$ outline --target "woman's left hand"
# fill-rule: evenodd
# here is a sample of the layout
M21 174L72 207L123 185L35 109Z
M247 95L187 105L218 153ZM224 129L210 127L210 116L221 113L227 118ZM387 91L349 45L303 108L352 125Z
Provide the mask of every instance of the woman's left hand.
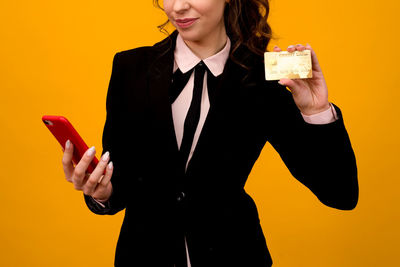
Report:
M327 110L330 106L328 99L328 92L326 83L320 66L318 62L317 57L314 51L308 43L306 46L299 44L295 46L292 45L287 48L287 52L293 52L297 50L302 51L306 49L311 50L312 68L312 73L313 77L304 79L291 79L283 78L278 82L283 85L288 87L291 91L295 102L300 111L305 115L311 115ZM273 50L275 52L279 52L282 50L276 45Z

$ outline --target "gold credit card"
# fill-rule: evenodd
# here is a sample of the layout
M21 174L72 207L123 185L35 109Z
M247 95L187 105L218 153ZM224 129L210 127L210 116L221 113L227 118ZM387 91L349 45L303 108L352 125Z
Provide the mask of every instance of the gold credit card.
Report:
M306 49L307 50L290 52L286 51L276 52L264 52L265 68L265 76L266 80L279 80L282 78L297 79L312 78L312 70L311 55L311 51Z

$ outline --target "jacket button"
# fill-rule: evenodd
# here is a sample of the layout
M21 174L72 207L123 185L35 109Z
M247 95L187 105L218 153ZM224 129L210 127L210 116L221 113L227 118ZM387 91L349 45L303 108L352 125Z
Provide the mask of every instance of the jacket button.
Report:
M183 200L185 196L185 193L184 192L180 192L178 195L177 200L179 202Z

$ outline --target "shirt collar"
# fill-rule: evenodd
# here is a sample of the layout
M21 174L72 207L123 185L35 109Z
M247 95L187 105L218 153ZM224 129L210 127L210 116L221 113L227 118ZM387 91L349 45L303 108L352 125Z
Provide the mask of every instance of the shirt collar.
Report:
M174 72L179 68L183 74L195 67L201 60L200 58L196 56L186 44L183 40L179 33L176 40L176 45L174 53ZM223 49L217 53L203 60L203 61L211 72L215 77L220 75L223 71L224 67L229 55L231 44L229 37L227 37L227 41Z

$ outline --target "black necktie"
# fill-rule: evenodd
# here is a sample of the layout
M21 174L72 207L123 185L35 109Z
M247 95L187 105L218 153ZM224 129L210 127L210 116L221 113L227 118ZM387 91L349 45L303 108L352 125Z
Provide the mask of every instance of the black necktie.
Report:
M169 94L170 104L172 105L186 85L189 79L195 68L193 68L187 72L183 74L180 70L179 67L174 73L173 75L172 84L170 88ZM208 97L209 97L210 104L211 106L215 97L215 90L220 79L221 75L215 77L203 62L208 73L207 78Z
M203 87L204 75L206 69L202 60L195 68L194 78L194 82L193 95L189 109L185 119L184 126L183 137L180 149L184 165L185 167L187 162L192 145L195 132L199 121L200 115L201 100Z
M176 99L180 94L186 85L191 75L194 70L194 68L193 68L185 73L182 73L180 69L178 68L173 75L173 78L171 87L169 93L170 104L172 105Z
M190 106L184 122L184 128L182 142L180 148L180 152L183 165L185 167L188 159L193 141L194 135L199 121L200 115L201 100L203 87L204 76L206 69L206 67L203 61L200 61L193 69L183 74L179 69L174 73L173 78L173 82L170 93L170 100L171 104L174 102L181 92L186 85L193 71L194 71L194 81L193 94Z

